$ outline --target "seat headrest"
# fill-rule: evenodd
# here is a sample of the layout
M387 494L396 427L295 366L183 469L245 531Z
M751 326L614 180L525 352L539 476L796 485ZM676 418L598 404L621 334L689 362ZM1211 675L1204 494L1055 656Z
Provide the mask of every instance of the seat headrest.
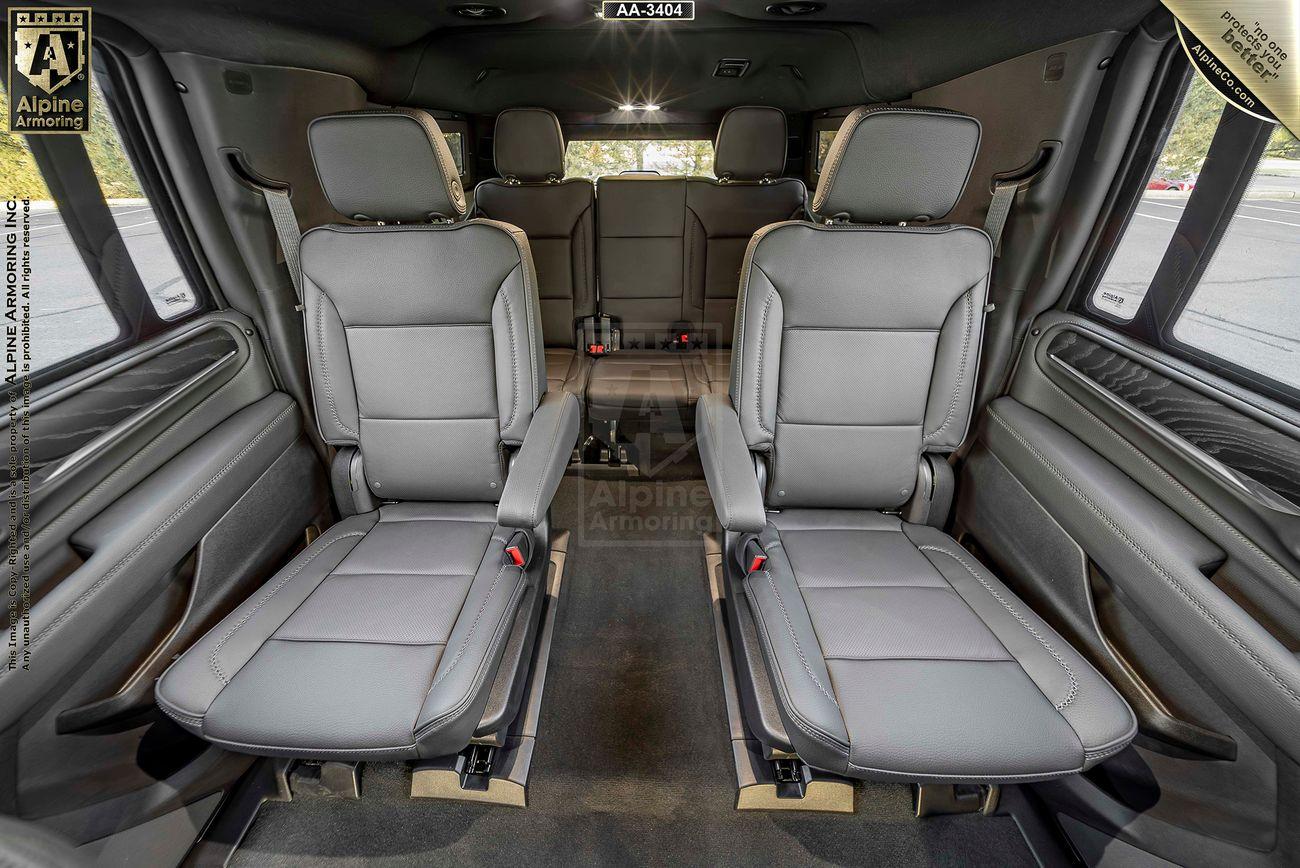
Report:
M719 179L751 181L779 177L785 167L787 144L786 116L780 109L763 106L734 107L726 112L719 126L715 146L714 170Z
M846 220L852 223L892 223L940 219L953 209L969 178L980 142L981 128L978 119L948 110L910 107L862 106L852 111L841 124L825 160L810 209L819 220Z
M308 135L315 168L327 198L339 213L355 219L388 222L425 222L438 219L460 220L466 214L467 202L451 152L435 120L426 112L412 109L394 108L340 113L317 118L309 124Z
M494 162L497 171L503 178L527 182L536 181L561 180L564 176L565 142L560 124L555 114L545 108L514 108L501 111L497 117L493 136Z

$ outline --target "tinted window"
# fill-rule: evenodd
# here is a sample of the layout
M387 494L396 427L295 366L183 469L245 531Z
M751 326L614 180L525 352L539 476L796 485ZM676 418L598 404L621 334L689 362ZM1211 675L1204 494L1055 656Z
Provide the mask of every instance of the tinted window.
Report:
M568 177L596 178L603 175L614 175L626 172L648 171L666 175L684 175L714 177L713 167L714 151L712 142L708 140L606 140L602 141L570 141L566 147L565 172Z

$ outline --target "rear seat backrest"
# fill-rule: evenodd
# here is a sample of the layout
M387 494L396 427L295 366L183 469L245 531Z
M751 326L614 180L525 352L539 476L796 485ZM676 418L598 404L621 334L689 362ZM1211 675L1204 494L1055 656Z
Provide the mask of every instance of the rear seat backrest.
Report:
M686 195L686 263L688 307L697 313L695 330L701 333L706 347L731 347L740 272L745 250L753 234L764 226L796 216L806 202L806 190L802 180L780 177L786 161L787 133L785 113L773 107L749 106L730 109L720 123L715 146L715 173L719 179L689 178Z
M624 348L657 348L678 323L696 321L684 304L683 279L686 179L682 176L628 175L600 177L597 182L600 286L602 312L620 321Z
M327 225L305 233L301 247L305 324L317 420L325 442L358 446L364 458L366 480L376 497L386 500L495 502L501 497L506 471L506 447L520 445L545 387L540 331L536 327L536 284L526 236L511 225L484 220L461 221L467 207L449 151L434 121L423 111L389 109L325 116L310 123L309 134L315 165L332 205L343 215L365 215L389 225Z
M743 323L730 391L749 447L770 457L767 503L774 507L893 508L906 502L914 486L921 451L952 451L964 437L970 415L991 260L990 238L977 228L953 225L898 226L902 222L943 217L953 206L968 178L981 131L976 119L942 110L859 108L847 117L830 151L812 209L819 222L778 223L756 236L745 260L739 316Z
M502 177L481 182L475 189L475 206L481 215L520 227L528 237L538 278L543 336L546 347L575 347L575 319L595 314L595 284L594 187L587 178L564 179L564 139L558 120L552 112L538 108L517 108L500 112L494 129L494 163Z

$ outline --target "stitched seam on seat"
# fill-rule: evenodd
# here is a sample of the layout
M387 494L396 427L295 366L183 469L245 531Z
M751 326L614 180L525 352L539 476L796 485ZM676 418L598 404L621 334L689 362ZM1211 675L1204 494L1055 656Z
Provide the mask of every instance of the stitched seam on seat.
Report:
M1070 402L1106 433L1134 454L1170 483L1206 515L1235 538L1264 560L1266 566L1289 583L1300 586L1300 578L1291 573L1225 519L1206 505L1203 501L1171 475L1163 468L1094 414L1087 408L1048 377L1045 382Z
M519 377L513 330L514 326L512 310L506 292L502 290L498 292L502 301L507 321L508 336L512 373L511 389L512 395L512 402L511 411L506 422L502 427L508 429L513 422L517 413L519 394Z
M520 575L515 588L512 592L480 664L479 670L459 701L439 717L430 720L420 727L413 729L417 741L436 731L449 721L457 719L473 699L485 676L484 664L496 656L496 651L511 633L519 603L528 587L524 569L520 568Z
M33 648L70 617L108 582L121 571L123 567L146 549L170 526L182 516L212 487L243 458L275 427L296 409L296 405L289 404L238 453L234 456L212 477L129 553L115 563L113 567L76 599L48 626L34 636L27 647ZM17 670L0 670L0 677Z
M844 755L846 762L849 752L849 746L821 730L816 724L805 720L788 695L785 685L785 680L770 641L767 620L759 606L754 603L750 582L745 582L746 597L750 599L751 611L755 619L755 626L760 638L760 646L769 670L774 676L774 687L784 698L784 703L791 719L800 730L831 748L835 751Z
M720 472L716 474L721 492L724 509L727 515L727 520L723 526L729 528L733 515L733 511L724 473L719 465ZM718 442L718 436L714 416L706 402L704 413L707 426L714 442ZM716 463L720 464L721 456L719 456Z
M965 296L966 300L964 317L965 327L961 356L954 389L943 421L939 428L923 435L923 439L927 441L945 430L951 422L962 388L968 363L969 346L974 328L973 301L974 288L967 290Z
M1128 747L1130 741L1126 739L1123 743L1105 749L1093 751L1085 751L1085 759L1092 760L1102 759L1118 753Z
M367 536L367 532L357 531L337 536L325 543L315 552L300 563L291 571L273 588L223 636L211 653L209 659L210 667L216 677L223 685L229 684L229 680L225 675L218 660L219 653L226 643L259 611L292 579L317 557L325 551L334 543L344 539Z
M768 569L764 569L763 571L776 598L782 613L788 632L805 671L811 680L826 697L838 708L839 704L835 698L825 687L813 672L798 641L788 612L773 577Z
M195 716L174 711L160 702L157 704L160 710L170 717L182 723L186 723L201 727L203 722L203 716Z
M944 554L963 566L972 577L1018 621L1025 630L1031 634L1067 674L1070 685L1066 696L1062 702L1055 704L1057 710L1063 710L1073 702L1078 692L1079 684L1072 670L1046 639L994 588L979 575L963 557L944 548L924 545L917 547L919 551L932 551Z
M460 646L450 666L431 683L425 695L426 699L435 687L456 668L475 633L483 612L507 566L502 563L488 590L481 601L469 631ZM522 568L518 568L523 573Z
M318 301L316 320L318 347L318 356L321 368L321 376L330 409L336 423L341 430L354 437L359 437L359 433L348 427L342 422L337 407L331 384L324 345L323 320L323 313L324 305L323 301ZM318 287L316 288L322 300L328 300L328 296Z
M775 440L775 433L766 427L763 420L762 387L764 378L763 373L763 359L766 342L765 336L767 321L775 291L769 290L764 304L758 337L756 364L755 389L755 419L760 429Z
M1300 696L1289 686L1251 649L1185 588L1183 584L1144 550L1114 521L1087 498L1082 491L998 414L990 410L988 414L1055 476L1092 512L1105 523L1110 530L1121 539L1173 589L1181 596L1209 623L1243 653L1295 704L1300 706Z

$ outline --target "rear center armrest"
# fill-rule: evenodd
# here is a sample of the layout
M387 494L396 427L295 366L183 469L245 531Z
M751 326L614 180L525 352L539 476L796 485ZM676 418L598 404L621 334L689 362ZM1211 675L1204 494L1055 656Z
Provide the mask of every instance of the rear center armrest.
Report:
M696 426L699 449L707 482L721 525L728 531L755 533L762 531L766 524L766 514L752 459L729 395L704 395L697 402Z

